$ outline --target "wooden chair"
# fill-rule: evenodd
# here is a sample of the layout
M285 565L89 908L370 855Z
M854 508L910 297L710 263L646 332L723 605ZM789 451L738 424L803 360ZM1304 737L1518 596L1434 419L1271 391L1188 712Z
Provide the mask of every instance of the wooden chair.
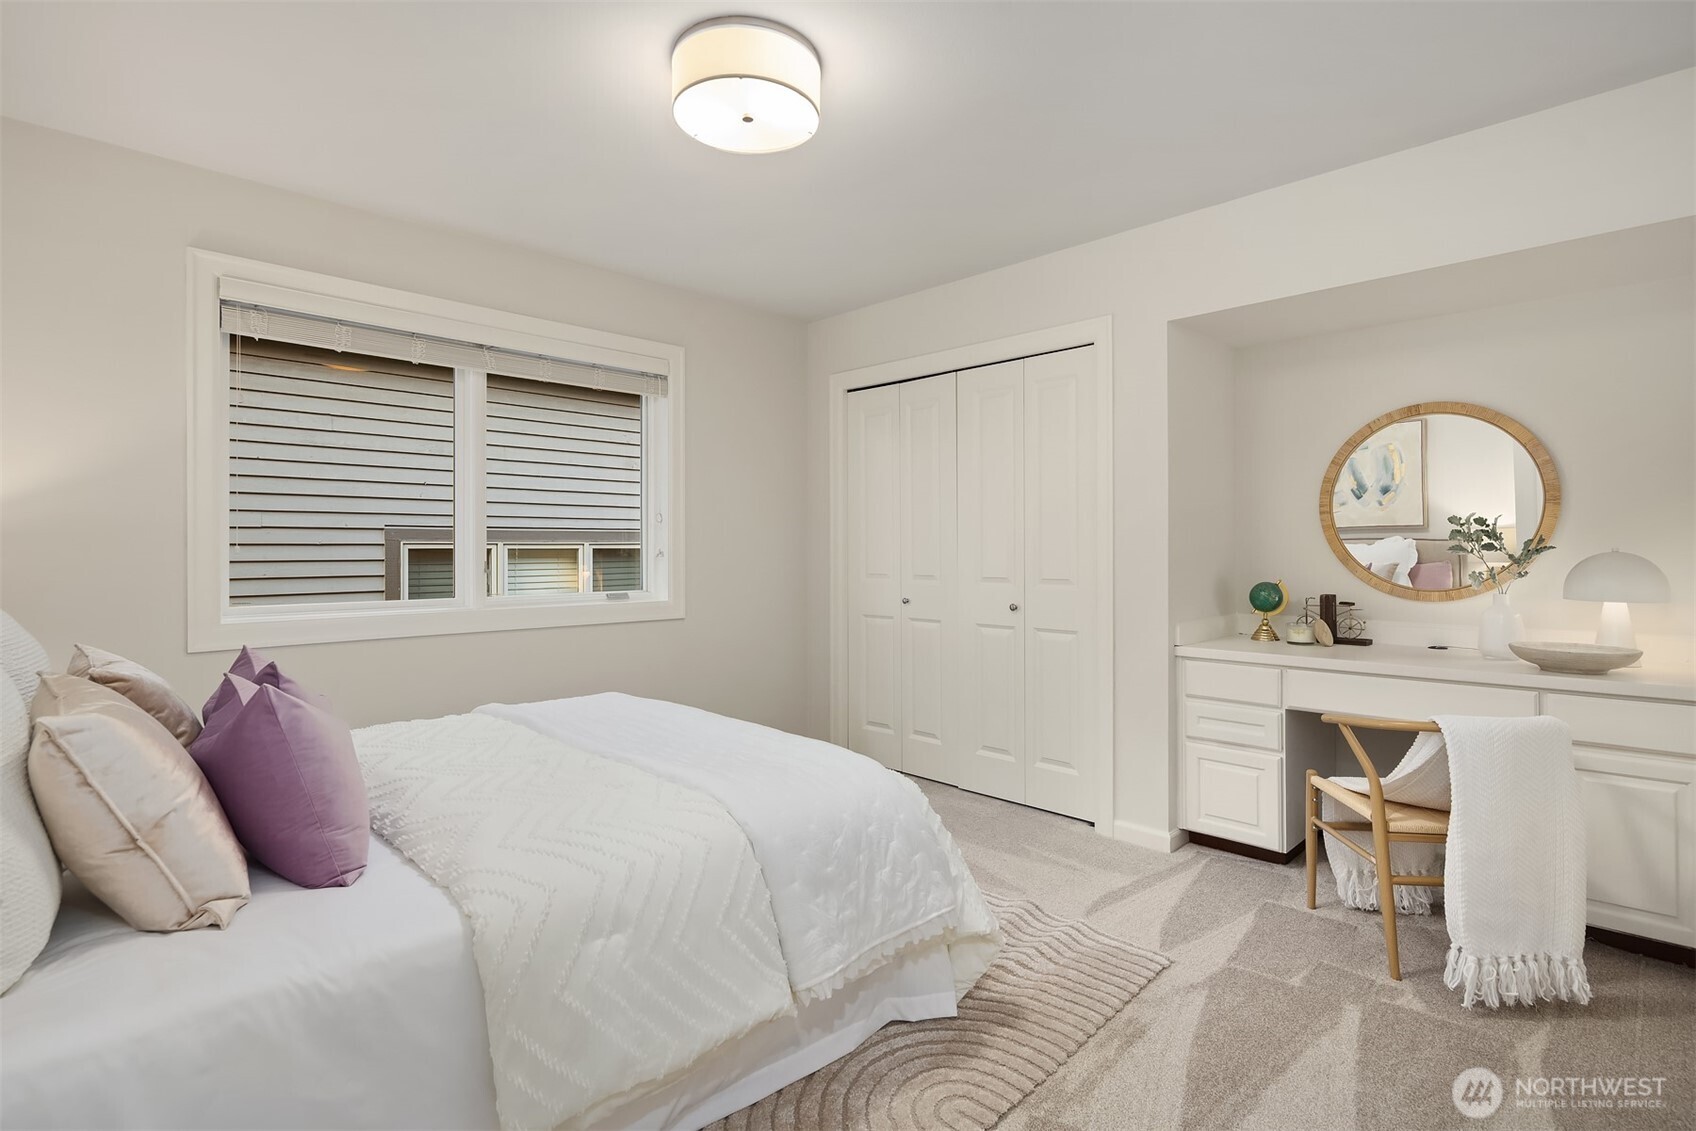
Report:
M1446 843L1449 812L1385 801L1379 775L1354 732L1355 728L1407 733L1439 731L1435 722L1393 720L1344 715L1324 714L1321 721L1336 724L1359 763L1370 790L1365 795L1319 775L1310 767L1306 772L1306 853L1308 909L1315 909L1319 839L1321 829L1336 834L1339 842L1375 864L1391 979L1401 981L1395 910L1394 886L1400 885L1441 886L1442 876L1392 874L1390 851L1392 842ZM1328 821L1321 819L1320 795L1328 795L1364 820ZM1370 853L1341 832L1371 831L1373 847Z

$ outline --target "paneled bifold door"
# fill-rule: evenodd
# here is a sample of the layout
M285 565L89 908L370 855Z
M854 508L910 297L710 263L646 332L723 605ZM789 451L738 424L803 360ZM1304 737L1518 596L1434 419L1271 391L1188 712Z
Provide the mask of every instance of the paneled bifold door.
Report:
M1094 347L1083 347L849 394L847 398L848 678L849 745L888 766L1002 798L1092 820L1097 816L1096 768L1109 751L1100 707L1099 634L1109 630L1097 615L1099 530L1095 519L1101 462L1096 443Z
M955 376L947 374L855 393L849 399L847 461L849 543L851 548L849 607L850 747L893 768L947 781L945 722L950 713L949 636L955 556Z

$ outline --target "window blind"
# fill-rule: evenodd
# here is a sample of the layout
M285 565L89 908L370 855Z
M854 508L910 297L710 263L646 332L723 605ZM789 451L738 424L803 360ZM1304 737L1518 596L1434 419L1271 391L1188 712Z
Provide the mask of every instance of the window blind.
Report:
M223 299L220 305L221 330L240 337L275 341L444 367L477 369L511 376L645 396L665 396L668 379L663 375L582 362L277 309Z
M580 591L579 570L580 547L508 545L505 549L505 594L520 595L536 593L574 593Z

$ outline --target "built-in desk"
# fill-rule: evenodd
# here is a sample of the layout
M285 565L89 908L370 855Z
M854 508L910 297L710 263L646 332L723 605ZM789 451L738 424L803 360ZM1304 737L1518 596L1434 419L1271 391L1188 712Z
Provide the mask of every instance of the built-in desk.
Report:
M1303 843L1303 781L1306 768L1337 773L1335 730L1317 721L1323 711L1420 720L1442 714L1559 716L1571 726L1588 817L1589 921L1592 926L1689 947L1696 946L1696 680L1688 670L1631 669L1594 677L1545 673L1522 661L1487 661L1470 649L1435 650L1393 645L1324 648L1231 637L1177 647L1181 825L1199 839L1229 841L1263 857L1291 860Z

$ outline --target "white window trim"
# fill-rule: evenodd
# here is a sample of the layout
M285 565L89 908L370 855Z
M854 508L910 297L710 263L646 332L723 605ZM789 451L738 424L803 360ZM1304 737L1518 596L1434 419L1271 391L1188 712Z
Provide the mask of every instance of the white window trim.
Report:
M684 617L684 350L674 346L191 248L188 252L189 434L187 469L187 632L189 652L227 651L243 645L272 646L674 619ZM667 376L668 396L643 399L644 528L642 542L645 591L496 598L483 595L480 554L457 554L456 597L424 602L390 601L337 604L232 606L229 601L229 360L227 338L219 326L220 283L236 279L255 288L292 291L303 312L370 322L375 309L393 327ZM480 396L483 386L456 372L456 483L481 483L481 475L465 476L468 467L482 468L483 444ZM483 544L481 491L455 490L455 541L462 545Z

